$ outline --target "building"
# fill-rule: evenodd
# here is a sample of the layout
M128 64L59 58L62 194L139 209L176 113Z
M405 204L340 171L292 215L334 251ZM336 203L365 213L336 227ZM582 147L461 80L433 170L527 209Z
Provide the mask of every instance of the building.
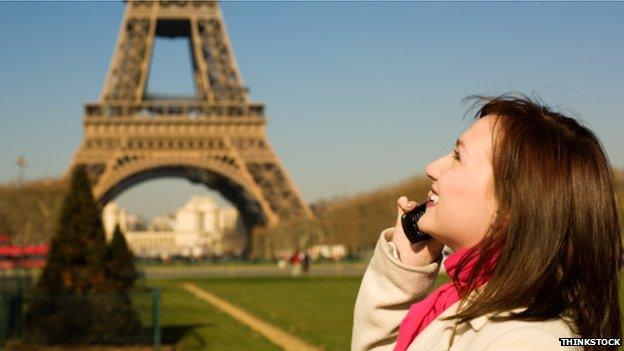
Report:
M168 215L163 215L155 217L151 222L147 228L147 230L152 231L173 231L175 226L175 214L166 214Z
M109 202L102 210L102 220L106 236L107 241L110 241L116 225L119 224L121 229L124 233L128 231L127 225L128 223L127 219L128 215L125 209L121 208L117 203L113 202Z
M194 196L181 208L177 210L175 214L155 217L146 230L135 230L127 224L132 215L113 201L104 207L103 220L107 238L111 239L115 224L119 223L130 248L136 256L165 259L177 256L192 258L198 258L208 256L221 256L225 254L240 255L246 240L246 231L235 207L221 207L211 198L207 196Z

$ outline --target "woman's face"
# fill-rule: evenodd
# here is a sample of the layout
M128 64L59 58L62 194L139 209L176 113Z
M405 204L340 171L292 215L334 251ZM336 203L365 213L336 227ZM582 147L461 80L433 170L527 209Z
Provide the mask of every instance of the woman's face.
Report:
M431 188L439 196L439 200L435 205L427 207L425 214L418 221L419 228L455 251L461 248L474 246L481 240L494 220L497 206L493 191L492 148L492 130L496 116L488 115L473 123L458 139L460 143L448 154L432 162L426 167L425 172L433 181Z

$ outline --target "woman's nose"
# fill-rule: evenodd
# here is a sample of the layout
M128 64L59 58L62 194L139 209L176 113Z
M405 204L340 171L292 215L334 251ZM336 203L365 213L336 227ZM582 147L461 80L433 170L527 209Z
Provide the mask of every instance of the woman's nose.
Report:
M425 173L430 179L434 180L434 181L438 179L440 175L447 166L447 161L448 155L444 155L446 156L441 157L434 161L428 164L425 169Z

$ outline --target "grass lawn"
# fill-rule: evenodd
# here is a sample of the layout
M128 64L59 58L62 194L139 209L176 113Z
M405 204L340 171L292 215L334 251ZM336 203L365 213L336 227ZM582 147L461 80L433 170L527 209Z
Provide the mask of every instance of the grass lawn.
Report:
M161 288L161 320L163 340L163 344L175 345L176 350L190 351L199 350L229 350L236 351L248 350L271 351L280 349L259 334L203 301L198 299L179 287L179 282L163 281L151 281L149 285Z
M202 280L191 280L198 286L217 295L274 325L326 350L347 350L350 346L353 308L361 277L279 277L263 278L218 278ZM151 281L150 285L163 288L162 314L165 342L176 344L179 350L277 350L278 348L267 341L258 334L179 288L179 281ZM624 311L624 280L620 280L620 306ZM440 275L433 288L449 281L447 275Z
M350 346L353 310L358 289L361 281L361 277L280 277L278 278L249 278L233 279L229 278L202 280L193 281L200 287L215 294L248 311L260 318L327 350L348 350ZM436 286L448 281L445 275L439 277Z
M194 281L199 287L211 292L247 310L258 317L327 350L349 350L353 308L361 277L312 277L298 278L280 277L274 278L221 279L200 280Z

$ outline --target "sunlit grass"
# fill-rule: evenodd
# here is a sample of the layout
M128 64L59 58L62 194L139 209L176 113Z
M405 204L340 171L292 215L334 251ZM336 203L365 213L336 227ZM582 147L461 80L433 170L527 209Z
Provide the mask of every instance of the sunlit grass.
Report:
M179 286L179 282L155 281L149 285L161 288L161 320L163 339L163 344L175 345L175 350L191 351L198 350L265 350L269 351L281 349L270 342L258 333L243 325L226 314L190 294Z
M353 308L361 279L360 277L308 277L304 278L261 278L231 279L227 278L194 281L197 285L245 309L259 317L308 341L329 350L344 350L349 348L351 335ZM434 284L433 289L449 281L449 277L441 273ZM620 279L620 308L624 311L624 279Z

